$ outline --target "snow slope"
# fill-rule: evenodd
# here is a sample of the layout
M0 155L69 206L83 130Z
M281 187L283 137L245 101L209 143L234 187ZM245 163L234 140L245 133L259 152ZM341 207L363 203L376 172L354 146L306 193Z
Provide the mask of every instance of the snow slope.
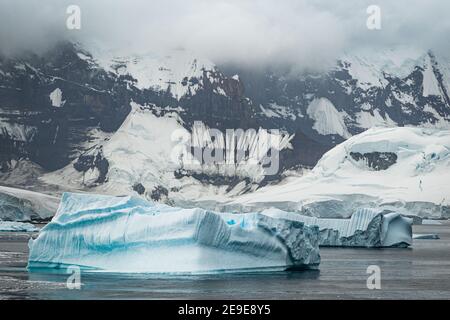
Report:
M426 217L450 217L450 186L450 131L402 127L392 128L372 128L347 140L326 153L310 173L282 184L264 187L251 194L240 196L225 204L226 209L253 210L257 208L264 209L271 206L290 211L304 212L308 215L326 217L347 217L358 208L364 206L381 207L405 214L414 214Z
M205 75L209 78L209 74L215 70L215 64L208 59L199 57L185 50L179 49L170 50L162 53L157 51L135 54L131 55L127 52L105 50L96 45L88 44L87 46L93 54L93 62L97 63L101 67L120 76L131 75L136 81L135 86L140 89L151 89L157 91L169 92L174 98L179 99L188 94L194 94L200 87L203 83L201 78ZM88 61L92 60L90 57L85 57Z
M37 239L30 241L29 270L44 267L63 267L67 265L78 265L94 271L163 273L195 273L268 270L283 270L293 268L316 268L320 261L318 246L319 235L317 227L309 227L300 222L272 218L259 214L250 214L246 216L245 224L234 224L223 219L220 214L200 209L181 209L147 202L139 198L73 194L64 193L57 213L51 222L42 229Z
M261 164L264 155L269 148L285 149L290 147L289 141L293 136L272 133L263 130L253 131L255 134L246 134L233 136L235 142L226 144L228 138L224 132L213 142L211 138L209 128L201 123L194 125L191 132L185 129L182 120L176 112L169 112L162 116L155 115L149 107L131 103L132 110L120 128L111 136L99 142L97 148L93 148L92 152L101 152L101 156L109 162L105 182L98 183L101 173L98 167L93 167L84 172L77 171L74 166L75 161L64 168L43 176L42 181L49 184L64 185L70 190L74 190L85 187L91 192L119 195L134 193L133 186L140 184L147 190L144 195L150 198L153 191L160 187L169 190L176 190L177 197L182 198L195 199L196 195L200 193L212 195L229 193L228 186L205 185L192 177L186 176L178 179L174 176L176 171L181 169L201 175L248 178L252 181L259 181L263 179L265 170ZM237 164L229 161L225 157L221 163L202 163L190 153L190 146L203 149L213 146L224 151L225 155L234 154L233 146L237 150L248 150L248 159ZM246 184L237 186L236 193L244 188ZM189 140L184 144L180 142L185 138Z
M323 135L337 134L344 138L348 138L352 135L347 131L346 125L344 121L345 113L338 112L332 103L328 99L324 98L314 99L310 104L307 109L307 113L314 122L313 129L319 133Z
M98 147L101 147L103 156L109 162L108 181L99 188L104 192L119 195L133 192L132 186L137 183L141 183L150 189L160 184L167 185L173 176L173 172L178 166L171 161L171 152L177 142L171 142L171 134L176 131L185 131L179 122L178 116L174 113L159 117L133 103L133 109L122 125L115 134L100 141ZM42 180L49 183L63 185L76 189L80 187L96 187L100 172L96 166L84 172L75 171L74 165L70 164L62 169L45 175Z
M418 65L422 64L428 54L422 50L418 50L411 47L398 47L391 50L379 50L375 51L361 50L352 53L348 53L343 56L342 60L349 63L348 70L351 76L358 81L358 86L364 89L368 89L373 86L385 86L388 82L385 77L386 74L393 77L403 78L409 75L414 69Z

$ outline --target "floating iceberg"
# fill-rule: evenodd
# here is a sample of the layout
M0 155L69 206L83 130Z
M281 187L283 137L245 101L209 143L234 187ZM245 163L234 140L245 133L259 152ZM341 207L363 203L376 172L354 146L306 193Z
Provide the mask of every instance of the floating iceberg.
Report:
M384 213L378 210L362 208L354 212L350 219L338 219L310 217L275 209L267 209L262 213L275 219L283 219L303 222L307 225L317 225L320 230L320 246L381 247L406 247L412 244L412 224L413 220L394 212Z
M30 240L29 268L51 267L56 268L74 264L93 271L161 273L195 273L316 268L320 262L319 247L319 227L307 225L301 221L276 218L257 213L251 213L240 216L240 223L236 223L228 216L201 209L182 209L148 202L139 198L64 193L58 211L51 222L41 230L36 240Z
M15 222L5 221L1 221L0 219L0 231L3 232L36 232L40 230L32 224L30 223Z

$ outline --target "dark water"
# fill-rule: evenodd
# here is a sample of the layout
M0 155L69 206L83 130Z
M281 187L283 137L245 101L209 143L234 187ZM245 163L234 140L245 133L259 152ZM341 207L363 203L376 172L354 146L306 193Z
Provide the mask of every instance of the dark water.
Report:
M100 274L81 273L82 286L80 290L69 290L66 285L68 274L60 273L30 273L26 270L28 233L0 233L0 299L233 299L416 299L450 299L450 223L442 225L423 225L414 227L415 233L438 233L441 240L415 240L413 247L409 249L363 249L321 248L322 262L318 271L287 272L260 274L236 274L193 276L161 277L146 275ZM368 275L366 272L369 265L378 265L381 269L381 290L368 290L366 283Z

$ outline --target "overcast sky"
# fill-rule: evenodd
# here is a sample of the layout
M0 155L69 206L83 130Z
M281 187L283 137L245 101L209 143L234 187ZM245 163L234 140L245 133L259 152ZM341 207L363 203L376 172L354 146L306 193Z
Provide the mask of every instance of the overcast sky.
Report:
M81 42L92 41L101 43L108 48L138 52L171 48L184 48L218 62L237 62L256 65L277 63L305 67L319 67L330 63L344 52L364 48L375 49L404 45L426 50L431 49L443 53L450 52L450 20L447 16L450 11L450 0L294 0L92 0L0 0L0 49L3 53L14 54L25 49L43 50L61 39L73 39ZM80 5L82 30L68 31L66 27L66 7L71 4ZM371 31L366 28L367 15L366 10L371 3L381 7L381 30Z

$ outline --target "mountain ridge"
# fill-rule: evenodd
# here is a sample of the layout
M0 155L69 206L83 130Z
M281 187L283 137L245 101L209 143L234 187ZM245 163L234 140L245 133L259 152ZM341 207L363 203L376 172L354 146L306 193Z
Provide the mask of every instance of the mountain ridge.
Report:
M157 120L175 116L178 129L191 130L195 121L201 121L207 128L228 129L278 129L283 133L292 136L291 147L280 151L280 173L266 177L255 185L243 176L238 177L231 190L238 193L250 191L283 178L285 173L303 167L313 167L324 153L345 140L374 126L408 126L450 128L450 105L449 101L450 63L429 52L409 54L407 58L393 51L375 63L365 56L343 56L332 70L320 74L284 75L268 70L256 70L239 66L216 65L207 59L199 59L181 50L165 55L156 55L119 57L90 52L80 44L62 43L43 56L28 54L18 58L0 58L0 181L6 183L21 174L19 162L29 161L44 171L33 175L34 183L41 183L39 175L46 175L68 168L82 176L78 188L83 189L111 182L114 175L109 165L110 159L104 156L102 148L118 131L132 111L132 103L136 104ZM157 171L149 181L132 175L124 189L134 193L133 186L140 184L148 191L162 186L167 194L179 187L178 179L191 179L196 186L211 180L211 174L203 175L204 171L178 176L171 170L166 183L155 177L164 173ZM222 177L219 169L219 177L214 178L220 189L230 189L230 180ZM171 133L161 127L160 134L169 137ZM148 155L149 162L154 161L153 156Z

